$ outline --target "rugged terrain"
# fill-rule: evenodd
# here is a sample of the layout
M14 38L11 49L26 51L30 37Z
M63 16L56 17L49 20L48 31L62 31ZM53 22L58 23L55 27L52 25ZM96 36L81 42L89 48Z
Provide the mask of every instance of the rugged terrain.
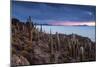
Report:
M30 65L45 64L62 63L67 63L78 62L95 61L96 59L96 43L91 41L89 38L80 36L76 34L72 34L68 35L64 34L59 34L61 33L57 32L54 34L52 34L52 30L48 33L43 32L42 28L42 24L41 26L40 24L41 28L40 30L37 28L35 23L31 21L30 17L27 22L22 22L15 18L13 18L11 24L11 47L12 45L11 54L11 59L12 65Z

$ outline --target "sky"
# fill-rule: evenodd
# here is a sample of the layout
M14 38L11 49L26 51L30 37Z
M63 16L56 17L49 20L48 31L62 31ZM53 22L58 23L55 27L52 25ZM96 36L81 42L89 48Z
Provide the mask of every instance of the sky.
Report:
M64 26L69 25L82 25L95 26L96 18L96 8L95 6L79 5L63 4L46 3L42 3L30 2L25 2L13 1L12 4L12 16L13 18L17 18L22 21L27 21L27 19L30 15L31 16L34 23L40 24L44 24L59 25L66 25Z
M25 2L13 1L12 4L11 8L12 6L12 18L16 18L20 20L21 21L22 21L26 22L29 16L31 16L33 23L42 24L44 24L57 25L55 26L43 26L43 30L45 30L45 32L50 33L50 31L51 29L53 34L57 32L66 34L70 34L74 33L82 36L90 38L93 41L95 41L95 31L96 15L96 6L79 5L63 4L46 3L29 2ZM87 26L79 26L81 25L89 25ZM57 26L58 25L62 25L61 26ZM40 26L37 27L40 28Z

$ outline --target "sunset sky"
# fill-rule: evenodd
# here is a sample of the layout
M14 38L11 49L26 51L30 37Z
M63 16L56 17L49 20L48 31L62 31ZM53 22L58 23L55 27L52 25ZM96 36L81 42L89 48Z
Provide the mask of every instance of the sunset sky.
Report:
M64 26L69 25L84 25L95 26L96 18L96 9L95 11L96 7L94 6L89 6L83 5L85 6L81 5L73 5L57 4L52 4L48 3L50 4L44 3L28 2L23 2L13 1L12 6L12 17L18 18L19 19L23 21L26 21L29 15L30 17L31 15L33 22L40 24L44 24L59 25L66 25Z
M13 1L12 4L12 18L16 18L20 20L20 21L24 21L26 22L28 17L31 16L32 18L33 23L42 24L48 24L53 26L46 26L46 25L42 27L45 32L50 33L50 30L52 30L52 33L55 34L57 32L66 34L70 34L74 33L85 37L89 37L92 41L95 41L95 31L96 15L96 6L79 5L63 4L45 3L29 2L25 2ZM38 26L36 27L40 29L40 26ZM61 26L56 26L59 25Z

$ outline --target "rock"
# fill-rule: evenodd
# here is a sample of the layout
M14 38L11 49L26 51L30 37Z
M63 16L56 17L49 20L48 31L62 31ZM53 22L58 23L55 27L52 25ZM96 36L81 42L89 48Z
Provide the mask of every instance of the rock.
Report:
M30 64L26 58L22 56L18 56L14 54L13 56L12 54L12 58L11 61L13 66L24 65L30 65Z

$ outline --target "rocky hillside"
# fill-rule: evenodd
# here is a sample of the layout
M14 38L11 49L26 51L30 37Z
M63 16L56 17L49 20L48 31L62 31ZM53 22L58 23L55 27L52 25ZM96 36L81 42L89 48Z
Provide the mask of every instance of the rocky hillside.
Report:
M13 18L11 24L11 47L12 45L11 54L12 52L11 57L11 59L12 65L28 65L45 64L62 63L80 62L93 61L97 60L95 59L96 55L96 43L91 41L89 38L80 36L76 34L72 34L68 35L64 34L61 34L57 32L54 34L52 34L52 29L49 34L46 33L42 31L42 25L40 25L41 27L40 31L38 28L37 28L35 23L31 21L30 17L27 22L22 22L15 18Z

